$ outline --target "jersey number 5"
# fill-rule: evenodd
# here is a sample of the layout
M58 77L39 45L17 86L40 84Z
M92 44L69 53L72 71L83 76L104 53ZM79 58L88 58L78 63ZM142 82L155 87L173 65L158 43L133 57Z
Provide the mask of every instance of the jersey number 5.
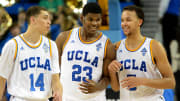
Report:
M88 82L85 80L86 78L87 77L82 77L79 75L77 75L82 73L82 70L86 72L86 76L89 77L87 79L92 80L92 68L88 66L82 67L79 65L73 65L72 69L74 70L72 73L72 81L76 81L81 82L82 79L84 82Z
M34 76L33 72L31 75L30 73L30 81L31 85L30 83L31 88L30 86L30 91L36 91L35 88L36 87L40 87L40 91L44 91L45 90L44 87L44 74L42 73L40 73L36 81L37 82L34 82ZM34 86L34 83L36 84Z

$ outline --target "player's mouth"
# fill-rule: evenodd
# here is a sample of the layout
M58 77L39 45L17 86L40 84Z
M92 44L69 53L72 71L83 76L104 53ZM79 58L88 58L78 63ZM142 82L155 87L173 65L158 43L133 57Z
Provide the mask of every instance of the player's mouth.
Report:
M90 30L93 31L97 31L97 27L90 27Z
M127 27L123 27L123 31L126 32L130 31L129 30L129 28Z

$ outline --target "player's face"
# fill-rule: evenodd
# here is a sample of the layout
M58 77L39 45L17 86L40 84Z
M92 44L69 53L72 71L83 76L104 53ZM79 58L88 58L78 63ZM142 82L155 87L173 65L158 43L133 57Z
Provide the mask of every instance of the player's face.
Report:
M93 13L89 13L85 16L83 16L81 20L82 20L83 26L85 31L89 34L95 34L101 25L102 20L101 15L102 14Z
M50 16L48 12L46 11L41 11L41 13L37 16L36 21L37 27L40 32L41 33L46 35L49 31L51 22Z
M121 26L125 35L127 36L130 35L135 32L139 29L142 22L141 23L142 19L140 22L140 20L137 16L135 11L130 11L126 10L122 12L121 21Z

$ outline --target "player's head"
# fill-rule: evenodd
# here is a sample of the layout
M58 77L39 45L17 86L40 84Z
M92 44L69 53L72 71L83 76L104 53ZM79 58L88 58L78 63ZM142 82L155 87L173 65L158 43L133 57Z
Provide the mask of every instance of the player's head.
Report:
M50 18L50 14L49 13L45 8L38 6L33 6L31 7L27 10L26 15L27 21L30 27L32 24L33 28L34 28L38 31L43 34L43 33L47 33L49 30L51 22Z
M144 19L144 14L143 10L139 7L132 5L134 6L128 6L123 9L121 19L121 25L123 30L125 34L127 34L131 33L131 31L133 32L139 30L143 23Z
M96 3L87 3L84 7L82 12L81 21L83 23L83 27L86 32L90 34L95 34L97 30L98 30L101 25L102 22L101 13L102 12L100 6Z

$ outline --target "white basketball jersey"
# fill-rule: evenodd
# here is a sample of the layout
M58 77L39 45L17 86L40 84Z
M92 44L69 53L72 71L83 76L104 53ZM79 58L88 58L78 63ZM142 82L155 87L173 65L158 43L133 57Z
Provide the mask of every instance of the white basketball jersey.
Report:
M122 64L122 66L119 73L118 72L119 77L119 81L121 81L125 78L130 76L146 78L153 79L157 79L161 78L160 72L159 71L156 66L153 62L151 54L151 45L152 39L148 38L144 38L144 40L141 44L138 49L134 50L130 50L126 47L125 40L127 39L122 40L116 52L116 57L118 61ZM159 89L157 89L145 86L140 86L133 88L132 87L129 91L127 88L122 88L120 82L120 101L163 101L163 96L162 98L163 90Z
M8 92L13 96L18 97L22 99L28 99L36 101L37 100L46 100L52 95L51 86L51 78L52 74L61 72L59 71L58 56L56 61L52 59L52 47L56 47L53 50L57 50L56 44L52 41L43 36L41 36L41 40L34 46L31 45L31 44L24 40L24 39L21 35L16 37L12 40L16 41L16 57L13 64L13 61L12 63L13 67L8 67L9 62L8 64L3 63L3 65L7 68L13 68L8 70L3 69L10 72L6 72L10 75L5 76L7 79L7 84ZM6 75L7 74L3 73L0 74ZM53 54L57 53L59 52L56 52Z
M106 48L107 44L107 37L102 34L102 33L98 36L96 40L94 40L91 42L84 42L82 39L81 41L80 32L80 28L76 28L71 31L70 32L69 38L65 46L64 47L64 48L61 59L61 74L60 79L63 86L63 97L64 101L82 101L86 100L90 101L97 101L97 99L95 100L93 99L98 96L103 96L99 98L103 101L105 100L105 90L90 94L85 94L80 91L79 86L80 88L79 84L84 81L86 82L85 78L86 79L95 80L93 81L98 82L100 79L102 75L103 65L103 61Z

